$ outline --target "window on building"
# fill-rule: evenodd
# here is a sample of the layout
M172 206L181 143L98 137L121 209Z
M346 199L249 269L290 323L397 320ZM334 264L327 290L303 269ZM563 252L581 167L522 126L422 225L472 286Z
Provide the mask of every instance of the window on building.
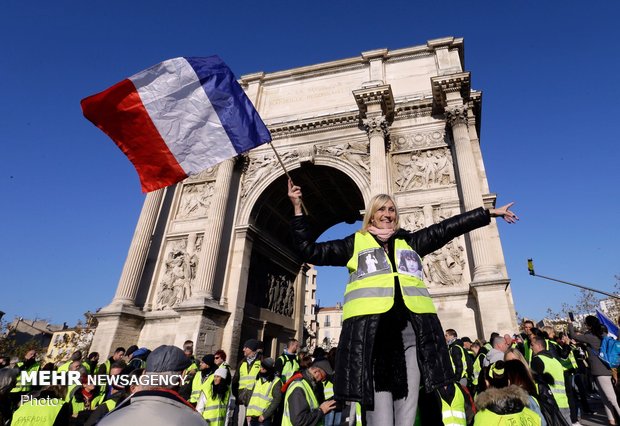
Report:
M325 327L329 327L330 325L330 319L329 315L327 315L325 316L324 325Z

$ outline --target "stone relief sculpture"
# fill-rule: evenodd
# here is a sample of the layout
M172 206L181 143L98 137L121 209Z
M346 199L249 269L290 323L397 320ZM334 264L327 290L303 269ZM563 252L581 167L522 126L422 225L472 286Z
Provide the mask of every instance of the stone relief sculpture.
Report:
M241 191L241 197L244 198L248 195L250 189L272 173L277 168L281 167L277 159L274 154L266 152L249 157L249 163L245 171ZM281 158L283 163L286 164L291 162L299 157L298 151L294 150L293 151L279 152Z
M278 275L268 274L267 280L269 288L267 296L267 309L276 313L287 316L292 316L294 312L294 283L288 279L285 275Z
M201 184L188 184L184 185L176 217L178 219L184 219L196 217L207 217L212 196L214 192L215 182L206 182Z
M410 231L415 231L421 229L425 227L425 219L424 214L422 210L417 210L411 213L404 214L400 216L401 226L403 228Z
M340 158L348 162L356 167L361 168L366 174L370 175L370 157L368 151L368 142L350 142L341 144L326 146L325 145L317 147L317 154L320 155Z
M460 285L462 281L465 265L465 260L463 255L464 251L464 247L460 243L460 238L452 241L442 248L424 257L423 262L423 268L425 277L428 284L432 286L453 286Z
M162 266L164 270L159 285L159 291L156 298L155 305L155 310L171 309L177 306L183 301L192 296L192 283L196 274L196 269L198 262L198 255L202 242L202 237L197 238L195 234L191 234L187 238L169 243L171 244Z
M396 170L396 175L394 181L398 191L404 191L414 189L425 189L454 184L455 180L454 169L450 152L447 148L435 150L418 151L410 155L406 154L394 155L393 160Z

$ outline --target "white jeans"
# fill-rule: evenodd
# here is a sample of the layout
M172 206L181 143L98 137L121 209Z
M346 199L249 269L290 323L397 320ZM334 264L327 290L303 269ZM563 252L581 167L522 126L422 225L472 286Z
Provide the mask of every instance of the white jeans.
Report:
M368 426L378 426L413 425L416 418L420 381L421 376L417 360L416 336L411 324L408 320L407 327L403 330L402 335L405 351L405 356L407 375L408 395L406 398L394 401L391 392L374 392L374 411L366 411L366 420Z

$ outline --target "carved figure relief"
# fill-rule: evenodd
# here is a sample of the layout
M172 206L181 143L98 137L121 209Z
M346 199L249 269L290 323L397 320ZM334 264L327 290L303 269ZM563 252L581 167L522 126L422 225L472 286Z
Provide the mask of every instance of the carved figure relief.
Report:
M393 160L396 170L395 184L398 191L403 191L415 189L425 189L454 184L455 182L454 168L450 151L445 147L441 149L414 152L413 154L402 154L393 156Z
M294 302L295 298L294 291L294 283L284 275L280 275L268 274L267 278L269 287L267 297L267 309L273 312L290 317L294 312Z
M159 283L159 290L156 297L155 306L155 310L171 309L177 306L183 301L192 296L192 284L196 274L196 269L198 262L198 256L202 243L202 236L198 237L194 234L190 234L187 238L169 242L167 250L167 254L161 266L163 273Z
M281 168L279 162L273 153L268 153L264 153L249 157L249 163L245 172L244 177L242 182L241 197L244 198L248 195L250 189L272 173L277 168ZM299 158L299 153L295 149L294 151L278 152L284 164L290 163Z
M399 134L391 136L394 146L394 151L400 151L413 150L434 147L444 145L446 144L445 139L445 132L442 130L434 130L436 131L414 133L405 135Z
M424 275L429 286L456 286L461 284L465 267L464 250L459 237L459 239L450 241L446 246L424 257L423 263Z
M212 196L214 192L215 182L204 182L206 183L194 184L186 184L183 186L183 190L176 217L178 219L184 219L196 217L207 217Z
M370 173L370 157L368 151L368 142L350 142L336 145L322 146L317 146L317 155L336 157L343 159L357 168L362 169L368 176Z
M413 212L400 215L401 228L411 231L416 231L424 227L425 227L425 219L423 211L420 209Z

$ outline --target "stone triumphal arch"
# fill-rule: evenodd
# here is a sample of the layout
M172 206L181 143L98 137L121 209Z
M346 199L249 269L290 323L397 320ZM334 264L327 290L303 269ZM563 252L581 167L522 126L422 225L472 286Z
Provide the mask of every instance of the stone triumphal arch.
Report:
M271 131L274 145L296 183L301 184L312 228L316 235L340 222L356 222L373 193L393 193L401 212L403 227L414 230L475 207L494 205L495 195L489 191L479 141L482 93L471 88L470 73L464 70L463 40L453 37L428 41L425 45L395 50L382 49L364 52L358 57L277 72L245 75L239 80ZM147 195L113 301L97 313L99 323L91 350L107 353L115 346L135 343L152 348L161 344L182 345L187 338L194 341L199 354L223 348L235 359L245 338L262 339L265 353L275 355L289 336L301 338L303 331L304 288L309 275L292 248L288 222L293 213L286 195L286 179L271 147L265 144L238 158L232 159L174 186ZM458 239L424 258L424 273L444 326L471 336L488 336L491 331L515 330L515 313L496 222Z

